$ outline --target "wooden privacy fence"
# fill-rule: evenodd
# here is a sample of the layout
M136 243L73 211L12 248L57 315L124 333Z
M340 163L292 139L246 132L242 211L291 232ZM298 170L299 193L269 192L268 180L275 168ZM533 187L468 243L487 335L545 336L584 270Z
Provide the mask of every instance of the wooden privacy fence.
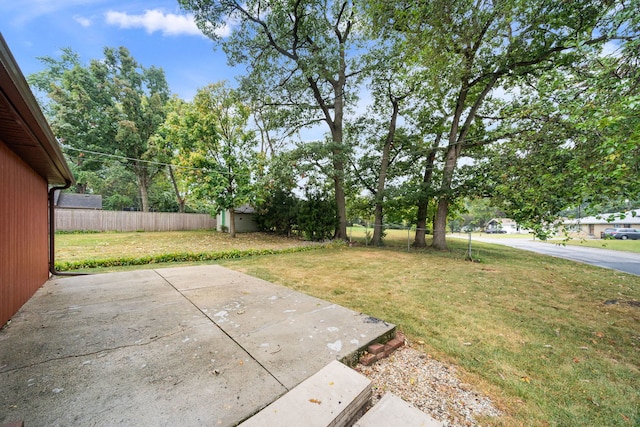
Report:
M113 211L97 210L55 208L55 223L57 231L169 231L203 229L216 229L216 220L209 214L193 214L171 213Z

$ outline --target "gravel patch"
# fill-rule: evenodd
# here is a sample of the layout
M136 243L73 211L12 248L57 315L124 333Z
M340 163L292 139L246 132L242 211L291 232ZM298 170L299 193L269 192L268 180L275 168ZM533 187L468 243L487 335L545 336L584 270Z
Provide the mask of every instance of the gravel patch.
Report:
M372 381L373 390L372 405L378 402L386 392L391 392L442 423L446 427L479 426L475 418L479 415L486 416L499 416L503 413L496 408L489 398L473 391L469 385L461 382L458 378L455 366L446 364L435 360L429 356L409 346L405 345L394 352L388 357L377 362L370 366L357 365L355 369Z

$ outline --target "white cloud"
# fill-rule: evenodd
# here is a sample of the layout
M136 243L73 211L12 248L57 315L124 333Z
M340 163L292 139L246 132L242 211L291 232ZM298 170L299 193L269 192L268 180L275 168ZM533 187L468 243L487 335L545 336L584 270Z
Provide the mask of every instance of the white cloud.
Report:
M150 34L160 30L165 35L198 35L203 36L202 32L198 29L192 14L183 15L179 15L171 13L165 13L157 8L152 10L146 10L144 14L134 15L123 12L109 11L105 14L106 22L111 25L117 25L121 28L143 28ZM232 26L227 24L220 28L216 29L216 34L220 37L226 37L232 32Z
M87 27L91 26L92 21L88 18L83 17L78 15L72 16L74 17L72 18L82 26L85 27Z
M153 10L146 10L144 14L137 15L133 15L123 12L109 11L105 14L106 22L111 25L116 25L122 28L128 29L133 28L144 28L150 34L159 31L166 35L203 35L196 25L193 15L179 15L171 13L165 13L157 8ZM226 26L215 32L222 37L227 36L230 32L230 28Z
M178 15L170 13L166 14L159 10L146 10L144 14L140 15L130 15L124 12L108 11L105 15L107 24L117 25L121 28L129 29L132 28L143 28L150 34L160 30L165 35L201 35L200 29L198 29L192 16L188 15Z

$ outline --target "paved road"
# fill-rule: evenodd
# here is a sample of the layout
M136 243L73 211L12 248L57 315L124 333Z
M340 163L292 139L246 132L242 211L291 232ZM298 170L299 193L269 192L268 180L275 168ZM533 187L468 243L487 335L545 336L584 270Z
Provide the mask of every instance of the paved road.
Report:
M612 269L640 276L640 253L627 252L596 248L592 248L573 246L568 245L564 246L551 243L546 243L524 239L495 238L483 237L479 238L473 237L473 240L499 244L543 254L571 260L605 268Z

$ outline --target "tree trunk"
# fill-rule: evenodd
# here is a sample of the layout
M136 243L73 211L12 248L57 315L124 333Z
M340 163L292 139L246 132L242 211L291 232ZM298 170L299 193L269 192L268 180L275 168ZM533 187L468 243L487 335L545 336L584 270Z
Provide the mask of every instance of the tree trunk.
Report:
M372 246L382 246L383 225L383 203L381 199L385 196L380 194L376 196L376 200L374 210L374 223L373 227L374 229L372 238L371 243Z
M185 198L181 197L173 171L171 166L168 166L169 173L170 179L173 185L179 207L179 211L180 213L184 213L185 207Z
M346 229L347 225L346 202L344 188L344 161L342 157L344 156L343 141L343 117L344 97L343 93L345 86L344 65L340 71L340 77L336 86L334 86L335 99L334 104L334 119L331 127L334 146L333 150L334 182L335 196L338 218L338 227L335 234L335 238L339 240L347 240L348 237Z
M341 240L347 240L347 205L344 190L344 185L342 177L344 174L344 163L340 161L341 169L336 168L336 173L341 176L334 179L336 198L336 205L338 208L338 228L336 231L336 239Z
M375 199L374 222L374 229L372 241L372 245L377 246L381 246L382 242L383 228L383 209L385 194L386 178L388 169L390 162L390 152L395 136L398 111L398 99L390 96L392 107L392 114L389 123L389 128L383 149Z
M481 92L477 96L470 108L464 121L461 126L461 118L467 101L470 85L468 79L463 79L458 97L449 135L448 147L443 172L442 184L440 188L440 197L436 214L433 225L434 233L432 247L439 250L447 250L446 237L446 226L454 172L457 165L457 161L461 153L472 124L481 105L498 80L500 74L494 73L487 81Z
M432 248L439 250L447 250L446 237L446 223L448 212L450 193L454 173L463 140L463 136L458 134L460 126L460 121L465 108L469 86L467 78L463 78L457 100L451 123L451 127L448 136L448 146L446 154L436 213L433 224L433 235ZM471 117L467 117L467 122L470 118Z
M432 248L440 250L446 250L448 249L446 241L446 230L449 202L447 195L443 195L438 201L437 209L433 224L433 235Z
M460 151L460 145L449 145L443 172L442 183L440 187L440 195L438 201L437 209L433 225L433 235L432 248L439 250L447 250L446 235L446 229L449 205L450 192L454 173Z
M346 63L344 57L344 50L340 50L340 61L337 79L328 79L333 88L334 97L333 104L329 105L322 95L317 82L311 77L306 78L317 102L324 115L324 119L330 128L333 146L331 150L332 158L334 189L334 193L337 210L338 223L334 235L334 239L344 240L348 240L346 228L347 222L345 192L344 191L344 183L345 169L344 165L343 128L344 104L344 92L346 84ZM304 68L300 61L296 59L300 65ZM331 117L331 110L333 110L333 117Z
M231 238L235 238L236 237L235 218L235 208L233 207L229 209L229 234Z
M148 187L148 175L146 171L144 167L138 168L136 175L138 183L141 201L142 207L142 212L149 212Z
M428 198L423 202L421 201L418 205L417 217L416 230L414 240L411 247L418 248L424 248L427 246L426 241L426 220L428 208Z
M420 196L418 201L417 224L413 247L422 248L426 248L426 230L428 209L428 205L430 197L429 190L431 183L433 172L433 166L435 162L436 153L436 149L432 149L428 154L422 183Z

